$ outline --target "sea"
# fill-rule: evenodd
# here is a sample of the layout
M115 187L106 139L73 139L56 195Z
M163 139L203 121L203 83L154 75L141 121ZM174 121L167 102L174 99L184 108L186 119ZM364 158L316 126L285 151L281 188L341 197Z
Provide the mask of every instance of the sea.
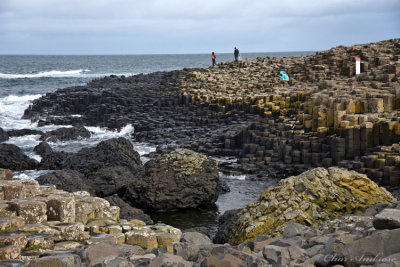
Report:
M111 75L122 75L129 76L143 73L143 74L160 71L168 71L186 68L205 68L211 66L211 54L169 54L167 55L0 55L0 126L3 130L22 129L37 129L44 132L54 130L60 127L72 127L68 125L50 125L39 127L37 123L21 119L24 111L32 101L39 98L43 95L61 88L79 85L84 85L93 79L100 78ZM226 182L232 191L220 196L214 209L199 210L199 209L179 212L158 214L150 214L154 221L166 223L182 229L197 227L207 227L212 234L216 232L218 217L226 211L232 209L243 208L248 203L256 200L262 190L277 181L251 181L244 175L231 175L220 173L220 177ZM76 152L85 147L94 146L104 140L117 137L125 137L131 140L135 150L139 152L143 162L150 160L146 155L157 150L153 145L132 140L131 135L134 130L133 126L128 124L119 131L114 131L99 127L86 127L91 133L91 138L62 142L50 142L51 147L57 151ZM34 153L33 148L40 143L38 135L28 135L26 136L10 138L6 143L13 144L21 148L24 153L30 157L40 161L40 156ZM243 58L299 56L305 56L314 54L314 52L276 52L274 53L242 53ZM13 173L15 177L23 179L34 179L51 171L28 170ZM217 63L224 61L233 61L233 54L227 53L223 54L216 54ZM216 160L221 161L234 161L238 159L221 157Z

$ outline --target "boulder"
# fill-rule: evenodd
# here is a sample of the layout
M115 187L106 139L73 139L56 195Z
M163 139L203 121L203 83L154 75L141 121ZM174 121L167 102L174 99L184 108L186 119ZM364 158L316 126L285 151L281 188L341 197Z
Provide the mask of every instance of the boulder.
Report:
M130 141L121 137L116 139L111 139L101 142L95 147L85 148L69 156L64 162L63 167L64 168L75 170L83 174L87 177L92 173L104 168L110 167L121 166L126 167L134 174L140 173L142 169L142 165L139 154L134 150Z
M147 224L153 224L153 222L149 215L146 214L140 209L135 208L131 206L119 197L119 196L115 194L104 198L111 204L111 205L120 207L120 218L128 220L137 219L144 221Z
M400 228L400 209L390 209L388 208L383 210L375 216L373 220L373 224L376 229L393 229Z
M62 170L39 176L36 180L42 185L55 185L57 189L64 190L68 192L83 191L93 192L92 188L87 185L83 177L83 175L76 171L72 170Z
M63 141L74 140L80 138L88 138L92 135L90 133L85 127L81 126L80 126L69 127L71 128L63 127L55 130L44 133L40 138L41 141L52 142Z
M218 197L218 182L219 178L217 162L203 155L187 149L178 149L162 155L160 159L149 161L145 166L146 172L144 177L140 181L129 184L122 198L126 201L134 206L153 211L167 211L213 205Z
M21 149L14 145L10 144L0 144L0 168L5 168L15 170L27 170L36 169L39 163L35 160L30 158L24 154L21 150Z
M184 232L181 237L180 242L187 243L195 244L199 245L206 244L212 244L212 243L209 237L201 233L197 232Z
M96 195L100 197L104 197L116 194L122 190L126 185L130 183L134 183L138 179L132 172L128 167L117 166L113 167L103 168L98 170L90 174L87 179L94 191Z
M39 155L43 157L53 152L52 148L51 147L48 143L43 141L44 142L40 142L37 146L35 146L33 150Z
M3 142L9 140L9 136L8 133L1 128L0 129L0 142Z
M256 235L280 235L289 221L314 227L321 225L325 222L341 216L345 214L355 214L361 215L369 207L379 203L395 203L396 199L385 189L378 186L364 175L353 171L333 167L328 169L318 168L305 172L295 177L290 177L281 181L275 186L271 186L262 193L257 201L249 204L241 211L235 224L231 232L230 243L235 244L254 239Z

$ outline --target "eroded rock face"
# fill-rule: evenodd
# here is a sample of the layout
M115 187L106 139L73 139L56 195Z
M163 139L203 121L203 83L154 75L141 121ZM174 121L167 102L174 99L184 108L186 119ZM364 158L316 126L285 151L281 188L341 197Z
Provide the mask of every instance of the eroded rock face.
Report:
M142 165L139 154L134 150L130 141L125 138L117 138L111 139L101 142L95 147L89 148L85 148L67 158L64 164L64 168L72 169L78 171L86 176L96 171L106 167L123 166L128 167L133 173L138 172Z
M175 210L189 208L195 208L199 206L205 206L214 204L218 197L218 182L219 178L218 171L217 162L203 155L187 149L178 149L169 153L162 155L161 159L148 162L145 167L146 171L145 177L137 183L133 183L128 186L123 199L135 206L141 207L148 210L159 211Z
M81 126L77 126L69 128L65 127L64 127L51 131L45 133L40 139L42 141L52 142L74 140L80 138L88 138L92 135L90 133L85 127Z
M120 218L130 220L135 218L143 221L147 224L153 224L153 222L150 217L141 210L133 207L131 206L119 197L119 196L115 194L105 198L106 200L110 202L111 205L120 207Z
M314 227L320 225L329 220L340 217L345 214L361 214L369 207L382 202L393 203L397 200L383 188L382 189L364 175L353 171L333 167L328 169L318 168L305 172L295 177L290 177L280 181L278 185L269 187L259 198L258 201L248 204L246 208L239 213L238 218L231 232L230 243L237 244L244 241L253 239L257 235L280 235L288 221L309 225Z
M42 186L48 184L55 185L59 189L64 190L68 192L83 191L93 192L90 186L88 186L84 180L82 175L76 171L70 170L66 170L64 171L59 171L47 174L41 176L36 179Z
M34 169L38 166L38 162L35 160L30 158L24 154L21 150L21 149L14 145L10 144L0 144L0 168L5 168L15 170L25 170Z

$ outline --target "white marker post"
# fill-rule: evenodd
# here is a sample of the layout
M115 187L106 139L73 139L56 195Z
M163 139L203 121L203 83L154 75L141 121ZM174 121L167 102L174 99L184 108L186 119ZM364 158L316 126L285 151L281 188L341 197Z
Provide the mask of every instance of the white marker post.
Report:
M356 75L360 74L360 58L356 58Z

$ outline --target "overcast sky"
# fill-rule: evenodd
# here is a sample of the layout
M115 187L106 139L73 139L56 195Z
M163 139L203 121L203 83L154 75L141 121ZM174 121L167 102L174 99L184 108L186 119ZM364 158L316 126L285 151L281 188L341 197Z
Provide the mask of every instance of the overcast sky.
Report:
M335 46L365 43L400 37L400 0L218 0L203 0L199 1L185 0L0 0L0 54L139 54L188 53L231 52L236 45L242 52L306 51L325 50Z

